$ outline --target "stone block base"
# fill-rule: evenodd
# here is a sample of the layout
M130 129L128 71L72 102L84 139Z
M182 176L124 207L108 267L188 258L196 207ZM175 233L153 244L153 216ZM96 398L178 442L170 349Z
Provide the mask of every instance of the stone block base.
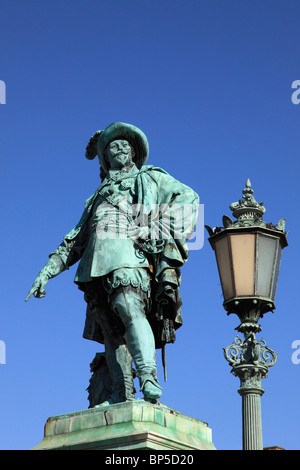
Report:
M186 416L158 402L154 404L141 400L136 400L99 408L94 408L51 417L46 422L43 440L36 446L32 450L117 450L214 450L211 430L205 422Z

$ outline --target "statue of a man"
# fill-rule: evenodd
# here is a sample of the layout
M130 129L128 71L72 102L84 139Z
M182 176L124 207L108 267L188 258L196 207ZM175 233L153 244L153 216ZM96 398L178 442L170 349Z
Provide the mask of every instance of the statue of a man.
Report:
M83 337L105 344L105 355L112 382L112 392L104 404L112 404L134 399L132 360L145 399L152 400L158 399L163 394L157 378L156 348L164 348L165 344L175 341L175 330L182 325L180 290L180 268L188 258L187 240L193 232L196 222L199 199L195 192L169 175L164 170L146 164L149 151L148 141L144 133L133 125L118 122L110 125L103 131L97 131L91 138L87 147L86 158L91 159L98 155L101 168L101 185L85 204L85 209L79 223L64 237L60 246L49 256L49 260L39 273L26 299L33 295L38 298L45 297L45 286L48 281L80 260L74 281L83 292L87 305L86 319Z

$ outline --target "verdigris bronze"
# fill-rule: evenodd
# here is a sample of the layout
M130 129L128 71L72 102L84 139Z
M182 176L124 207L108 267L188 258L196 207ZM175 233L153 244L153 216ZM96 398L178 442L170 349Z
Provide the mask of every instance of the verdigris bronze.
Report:
M157 400L163 392L157 378L156 349L164 349L165 343L175 342L175 331L182 325L180 289L180 268L188 259L187 241L193 232L196 222L199 199L196 193L160 168L146 164L149 148L145 134L135 126L117 121L102 131L98 131L91 137L86 150L86 158L92 159L99 155L101 185L85 204L85 209L79 222L64 238L59 247L50 254L49 260L39 273L26 299L33 295L38 298L44 297L47 282L80 260L74 281L83 292L87 305L84 338L105 344L105 357L100 361L106 361L111 380L107 387L109 394L101 404L112 404L134 399L133 363L145 400Z

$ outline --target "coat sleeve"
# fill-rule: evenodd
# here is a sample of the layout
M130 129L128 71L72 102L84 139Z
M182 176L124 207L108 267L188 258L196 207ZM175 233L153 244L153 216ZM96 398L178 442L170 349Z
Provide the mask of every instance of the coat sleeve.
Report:
M64 238L62 242L54 252L50 253L49 258L55 255L59 257L63 263L66 269L68 269L79 260L82 256L86 246L86 241L84 235L85 229L84 231L84 227L73 239Z

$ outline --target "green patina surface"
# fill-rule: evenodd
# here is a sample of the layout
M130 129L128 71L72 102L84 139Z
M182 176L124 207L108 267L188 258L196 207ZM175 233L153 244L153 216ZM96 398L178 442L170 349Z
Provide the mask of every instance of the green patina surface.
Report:
M71 450L151 450L214 450L215 448L212 442L212 433L207 423L184 415L158 402L153 404L140 399L128 402L96 408L89 409L52 417L48 419L45 426L44 439L33 450L48 450L52 449Z

